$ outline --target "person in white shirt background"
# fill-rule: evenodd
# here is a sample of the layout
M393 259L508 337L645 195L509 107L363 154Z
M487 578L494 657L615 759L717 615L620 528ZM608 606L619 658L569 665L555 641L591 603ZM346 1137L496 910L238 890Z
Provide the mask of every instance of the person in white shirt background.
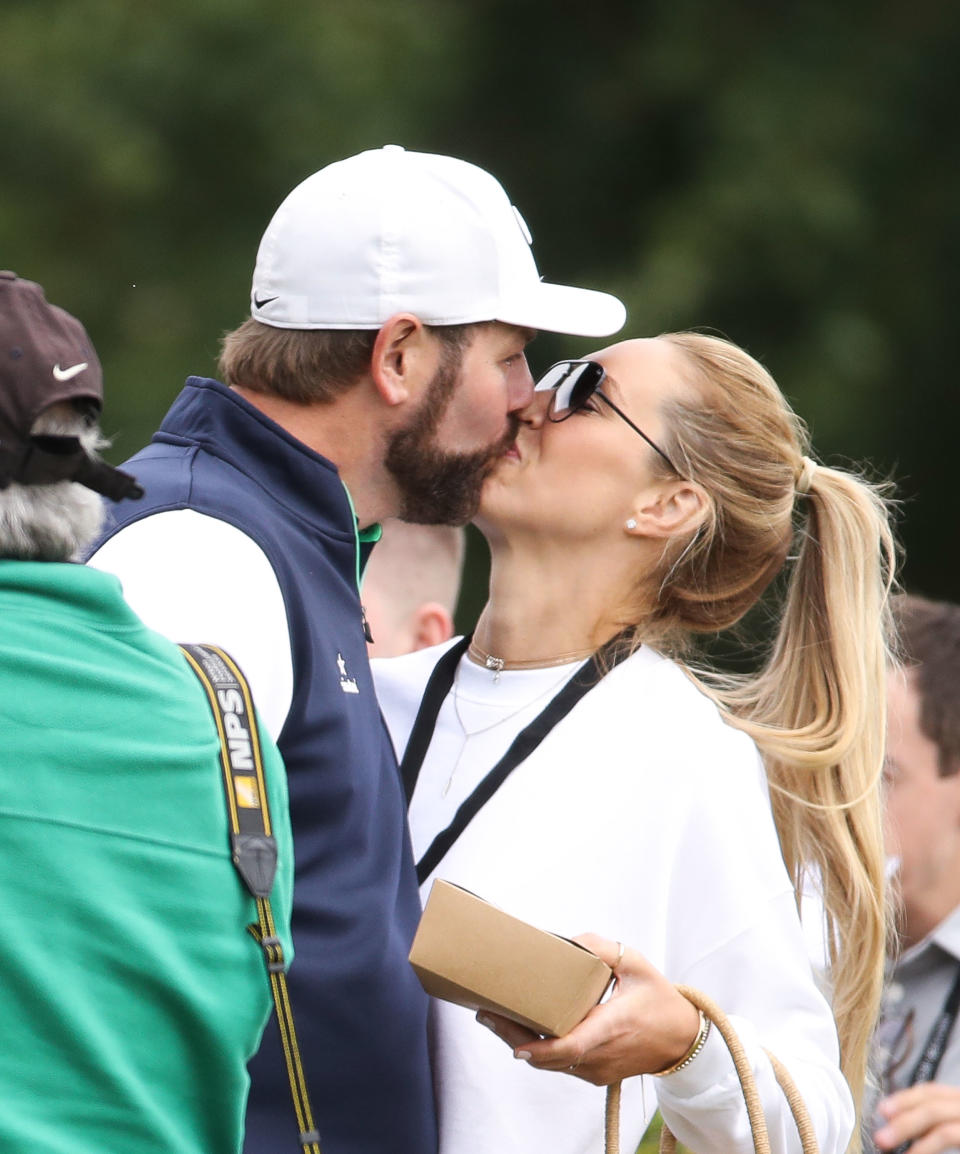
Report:
M424 525L391 519L383 523L381 536L364 571L361 592L366 618L373 641L367 645L370 657L393 657L442 643L454 635L454 622L466 550L464 526Z
M623 343L548 370L522 416L518 436L485 483L477 523L491 547L490 595L472 638L374 665L378 693L402 766L423 896L436 877L456 882L522 919L565 936L596 930L582 939L616 970L616 992L563 1039L541 1039L506 1019L485 1019L523 1062L461 1007L433 1001L431 1023L442 1154L584 1153L601 1148L604 1109L596 1087L623 1079L622 1144L632 1150L657 1107L680 1141L700 1154L753 1149L739 1085L725 1046L673 983L700 987L729 1014L748 1051L777 1152L800 1145L765 1049L787 1065L809 1107L821 1150L836 1154L857 1144L855 1114L862 1094L868 1043L880 996L886 923L879 783L883 756L883 691L894 549L881 491L851 473L814 464L805 430L764 367L719 337L677 334ZM757 674L722 678L682 662L694 636L732 627L783 571L776 639ZM811 971L797 909L798 891L811 871L820 878L829 940L836 942L829 1006Z

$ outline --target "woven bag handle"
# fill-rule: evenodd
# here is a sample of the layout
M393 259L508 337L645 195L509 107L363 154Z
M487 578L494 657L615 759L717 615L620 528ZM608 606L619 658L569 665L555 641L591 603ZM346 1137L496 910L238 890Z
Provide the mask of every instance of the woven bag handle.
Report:
M747 1109L756 1154L770 1154L769 1136L754 1076L742 1044L726 1015L714 1001L700 991L683 985L677 987L678 991L709 1018L723 1038L733 1059ZM767 1051L777 1081L783 1091L798 1129L804 1154L820 1154L813 1125L804 1102L791 1076L782 1063ZM617 1082L607 1087L605 1131L605 1154L619 1154L619 1116L621 1083ZM677 1145L676 1138L665 1124L661 1129L659 1154L674 1154Z

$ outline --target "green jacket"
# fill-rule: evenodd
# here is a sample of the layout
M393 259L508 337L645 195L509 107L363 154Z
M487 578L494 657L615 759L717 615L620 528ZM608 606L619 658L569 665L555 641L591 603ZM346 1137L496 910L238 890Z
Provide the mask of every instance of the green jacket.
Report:
M0 892L3 908L0 966L0 1150L38 1154L232 1154L240 1148L248 1080L244 1063L256 1049L272 1004L262 954L245 927L256 920L255 904L243 889L232 865L214 725L202 688L175 646L146 628L124 602L117 578L79 565L0 561ZM288 956L292 860L285 775L275 747L265 739L264 760L280 861L273 897L275 915Z

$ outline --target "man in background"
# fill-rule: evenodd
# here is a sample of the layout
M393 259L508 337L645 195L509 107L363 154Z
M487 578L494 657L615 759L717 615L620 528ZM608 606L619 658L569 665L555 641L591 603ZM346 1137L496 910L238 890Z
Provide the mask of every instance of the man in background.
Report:
M368 645L370 657L392 657L440 644L453 636L455 614L460 588L465 550L465 529L459 526L421 525L392 520L383 524L381 537L364 572L361 594L373 642Z
M119 508L91 562L120 575L127 597L153 627L173 638L203 638L225 647L244 671L284 757L290 789L296 863L293 930L296 954L290 982L306 1078L325 1154L431 1154L437 1137L426 1038L426 998L406 958L420 912L399 774L373 691L358 584L381 520L394 516L420 523L465 523L475 511L484 477L516 438L517 414L531 399L533 384L523 350L536 329L600 336L620 329L626 315L620 302L605 294L544 283L537 272L526 227L497 180L464 161L386 146L327 166L298 185L279 206L261 241L253 277L250 317L224 338L220 381L191 376L151 443L132 462L147 491L145 501ZM247 1122L246 1154L276 1154L295 1139L279 1034L271 1028L253 1064Z
M960 606L906 595L898 599L897 610L902 646L899 664L889 673L886 803L889 849L897 864L895 882L901 904L900 954L891 964L881 1020L875 1040L874 1067L882 1095L872 1121L874 1144L881 1150L895 1150L908 1143L925 1154L960 1149L960 1029L956 1028L960 999Z
M272 1004L265 958L246 928L258 914L232 863L216 726L202 688L175 645L145 627L123 600L117 578L71 561L96 536L103 514L100 493L116 501L142 493L134 478L97 460L102 370L81 323L47 302L39 285L0 271L0 762L0 887L4 908L0 956L0 1151L50 1154L236 1154L241 1142L249 1057L256 1052ZM283 768L273 743L264 740L263 759L280 867L271 898L280 937L288 956L293 860Z

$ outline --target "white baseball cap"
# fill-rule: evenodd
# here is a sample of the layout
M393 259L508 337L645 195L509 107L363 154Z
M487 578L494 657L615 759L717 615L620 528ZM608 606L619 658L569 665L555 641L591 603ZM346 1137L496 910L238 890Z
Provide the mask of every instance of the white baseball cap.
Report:
M429 325L454 325L493 320L540 330L587 336L605 336L620 330L627 316L623 303L606 293L542 282L533 259L529 230L496 178L476 166L450 157L407 151L395 144L335 162L304 180L285 199L270 222L259 247L251 295L251 315L263 324L290 329L378 329L392 314L410 312Z

